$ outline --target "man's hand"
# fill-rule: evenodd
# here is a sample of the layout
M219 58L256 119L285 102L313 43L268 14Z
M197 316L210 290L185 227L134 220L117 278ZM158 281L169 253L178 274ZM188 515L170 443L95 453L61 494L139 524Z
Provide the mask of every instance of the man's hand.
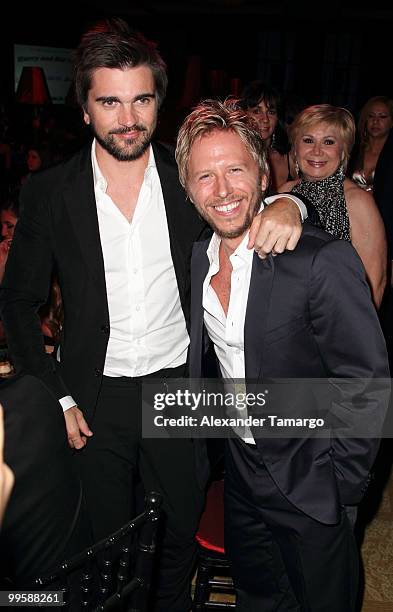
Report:
M253 248L262 259L266 258L269 253L273 255L284 252L284 250L294 250L300 238L302 231L302 223L299 209L295 202L286 197L282 197L265 207L263 211L254 218L252 225L250 229L248 247L249 249Z
M67 433L68 442L70 447L78 450L84 447L87 442L87 437L91 437L93 434L89 428L81 410L76 405L64 411L64 415Z

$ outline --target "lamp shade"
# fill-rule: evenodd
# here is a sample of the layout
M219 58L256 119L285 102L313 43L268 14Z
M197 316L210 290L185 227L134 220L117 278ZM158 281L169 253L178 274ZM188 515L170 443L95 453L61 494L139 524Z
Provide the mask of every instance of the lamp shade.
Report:
M36 67L24 66L18 84L16 95L17 102L25 104L40 105L50 104L51 100L44 72L41 67Z

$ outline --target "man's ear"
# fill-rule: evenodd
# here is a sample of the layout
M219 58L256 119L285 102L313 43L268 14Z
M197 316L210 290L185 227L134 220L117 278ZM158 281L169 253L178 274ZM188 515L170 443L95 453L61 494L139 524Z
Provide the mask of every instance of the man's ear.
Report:
M184 186L184 189L186 193L187 197L188 200L194 205L195 205L193 200L192 199L190 191L188 190L186 186Z
M265 193L266 190L268 185L269 178L266 174L262 174L261 177L261 183L262 193Z
M86 109L86 107L83 107L83 119L86 125L89 125L90 123L90 117Z

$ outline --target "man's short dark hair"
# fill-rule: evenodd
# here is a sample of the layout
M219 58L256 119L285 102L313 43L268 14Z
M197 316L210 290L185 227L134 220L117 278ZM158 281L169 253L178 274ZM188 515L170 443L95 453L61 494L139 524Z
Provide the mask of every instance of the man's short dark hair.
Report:
M95 70L101 68L112 68L125 69L144 65L151 68L155 84L158 106L160 107L165 97L167 85L167 77L166 66L157 49L156 44L148 40L140 33L131 29L124 20L117 18L110 18L97 23L83 35L74 56L74 77L76 98L81 107L85 107L91 85L92 75Z

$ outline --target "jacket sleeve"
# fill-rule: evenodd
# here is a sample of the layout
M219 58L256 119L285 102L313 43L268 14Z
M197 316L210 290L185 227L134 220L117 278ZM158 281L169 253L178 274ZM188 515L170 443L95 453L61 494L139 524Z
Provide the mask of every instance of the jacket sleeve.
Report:
M46 355L38 310L41 305L45 303L49 294L53 264L53 255L50 212L49 206L46 200L45 185L32 178L21 191L21 205L22 213L16 227L6 267L5 274L0 290L0 307L10 353L18 373L28 373L36 376L43 381L57 398L70 394L58 373L56 362L51 355Z
M345 241L329 241L320 248L313 259L311 270L309 303L314 336L330 382L335 400L331 408L333 422L344 421L349 425L343 436L333 424L331 452L341 498L342 504L354 504L359 502L368 484L369 473L376 455L390 396L390 377L386 347L375 309L372 303L362 264L353 247Z

